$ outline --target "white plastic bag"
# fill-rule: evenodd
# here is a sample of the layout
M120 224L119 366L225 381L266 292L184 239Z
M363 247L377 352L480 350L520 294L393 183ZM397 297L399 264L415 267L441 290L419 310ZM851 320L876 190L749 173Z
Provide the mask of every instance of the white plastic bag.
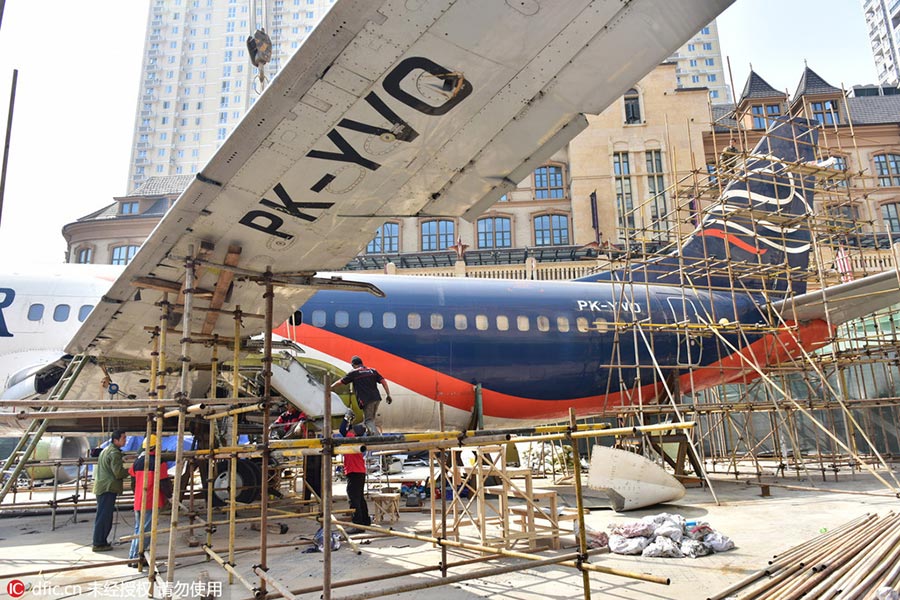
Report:
M734 548L734 544L732 540L723 534L717 532L713 532L705 536L703 540L706 545L716 552L723 552Z
M660 557L683 558L684 556L678 544L668 537L659 536L641 552L643 557Z
M646 537L627 537L616 534L609 535L608 543L610 551L617 554L632 555L641 554L644 549L650 544L650 539Z
M681 542L680 547L681 551L686 557L695 558L707 555L713 551L704 543L700 541L688 538L684 538Z

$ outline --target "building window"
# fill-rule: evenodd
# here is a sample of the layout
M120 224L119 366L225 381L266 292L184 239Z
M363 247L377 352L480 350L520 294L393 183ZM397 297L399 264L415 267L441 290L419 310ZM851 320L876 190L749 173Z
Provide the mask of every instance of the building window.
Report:
M111 264L116 265L127 265L132 260L138 249L138 245L128 245L124 246L119 246L112 249L112 260Z
M699 83L700 79L700 76L698 75L692 75L691 78L692 83Z
M703 27L705 28L701 29L701 34L707 35L710 34L710 28L708 27Z
M823 102L812 102L810 105L814 119L823 125L834 125L840 123L836 102L832 100L828 100Z
M900 155L896 154L882 154L874 157L876 170L876 174L878 178L878 185L882 187L900 186Z
M399 223L388 222L382 225L376 232L376 234L372 241L367 245L366 252L372 254L399 253Z
M900 204L896 203L889 204L886 204L881 207L882 217L889 232L896 234L900 234L900 208Z
M478 220L477 225L477 248L507 248L511 247L511 219L507 217L489 217Z
M846 172L847 168L846 159L842 156L833 156L834 162L832 169L838 170ZM826 179L826 186L834 188L847 188L848 184L846 179Z
M120 206L121 206L121 214L125 215L132 214L138 214L139 206L139 202L133 201L135 202L122 202Z
M669 224L668 219L668 212L661 154L660 150L646 151L646 165L648 176L648 186L653 234L655 239L668 239Z
M639 124L642 122L640 105L640 96L638 92L635 88L630 88L624 96L625 116L625 124Z
M445 250L454 244L455 230L454 221L448 220L432 220L423 222L421 228L422 235L421 240L421 247L422 251L432 251Z
M690 59L689 62L689 66L692 67L696 67L697 65L698 64L696 59Z
M711 51L712 49L712 44L710 43L703 43L702 48L706 51Z
M547 199L561 199L565 198L563 167L559 166L548 165L537 168L534 172L534 196L536 200Z
M540 246L546 246L569 245L569 221L568 216L564 215L552 214L554 215L542 215L534 218L535 241L535 245Z
M635 228L635 224L634 211L630 173L629 157L627 152L615 152L613 155L613 168L614 172L618 217L618 225L620 229L626 230Z
M79 249L76 255L76 263L81 264L90 264L92 261L92 257L93 249L89 247Z
M765 105L755 105L751 106L751 111L753 119L753 129L766 129L774 123L774 118L780 116L782 112L780 104L767 104Z
M711 58L707 58L706 60L705 58L705 65L708 66L714 66L715 64L715 59Z

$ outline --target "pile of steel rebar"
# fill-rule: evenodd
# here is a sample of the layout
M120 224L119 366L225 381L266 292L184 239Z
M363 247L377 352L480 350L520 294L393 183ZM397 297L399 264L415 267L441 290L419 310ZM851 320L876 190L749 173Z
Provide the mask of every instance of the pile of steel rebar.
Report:
M875 598L877 591L885 587L900 592L900 515L891 512L883 516L868 513L774 557L766 568L756 572L707 600L721 600L725 598L790 600L803 598L820 600L857 598L869 600Z

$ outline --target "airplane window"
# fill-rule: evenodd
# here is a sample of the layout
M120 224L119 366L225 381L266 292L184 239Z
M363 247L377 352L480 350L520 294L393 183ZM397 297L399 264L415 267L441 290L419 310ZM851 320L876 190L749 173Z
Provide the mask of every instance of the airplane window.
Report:
M335 326L342 328L348 327L349 323L349 315L347 311L340 310L335 312Z
M417 313L409 313L407 318L408 328L413 330L421 328L421 316Z
M589 328L587 318L583 317L578 317L576 320L576 326L578 331L583 333L588 332Z
M476 315L475 320L476 328L482 331L487 330L489 326L489 321L487 315Z
M439 330L443 329L443 315L436 313L432 313L430 320L431 324L431 328L435 330Z
M542 332L546 332L550 330L550 325L549 318L545 316L538 316L536 321L538 330Z
M570 324L568 318L564 316L557 316L557 328L559 331L564 333L570 331Z
M54 307L53 319L57 322L64 322L68 319L70 312L70 306L66 304L61 304Z
M383 314L383 327L387 329L392 329L397 327L397 321L396 314L392 312L387 312Z
M365 328L371 328L374 322L373 315L370 311L362 311L359 315L359 323L360 327Z
M92 310L94 305L83 305L79 308L78 317L78 322L84 322Z
M501 331L507 331L509 328L509 324L508 317L504 315L498 315L496 319L497 329Z
M519 331L529 331L530 327L529 318L523 315L519 315L517 318L517 327Z
M602 318L598 318L593 321L593 325L596 330L601 333L609 331L609 328L607 320Z
M33 304L29 306L27 318L31 321L37 321L41 320L43 316L44 306L43 304Z
M455 317L455 328L458 330L463 330L467 329L467 319L466 315L462 314L456 314Z
M312 325L316 327L324 327L327 321L326 318L326 312L323 310L314 310L312 314Z

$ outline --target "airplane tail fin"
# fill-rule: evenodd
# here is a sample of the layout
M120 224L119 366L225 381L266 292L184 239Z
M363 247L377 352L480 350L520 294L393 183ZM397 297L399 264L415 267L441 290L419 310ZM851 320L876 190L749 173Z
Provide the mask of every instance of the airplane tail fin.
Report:
M738 161L730 171L721 176L730 178L718 201L703 210L699 226L674 253L661 258L632 265L630 269L588 276L580 281L611 279L668 285L757 290L780 296L805 293L806 285L803 275L808 265L811 237L808 218L812 211L814 191L813 165L816 158L818 131L815 124L801 117L778 118L744 161Z

